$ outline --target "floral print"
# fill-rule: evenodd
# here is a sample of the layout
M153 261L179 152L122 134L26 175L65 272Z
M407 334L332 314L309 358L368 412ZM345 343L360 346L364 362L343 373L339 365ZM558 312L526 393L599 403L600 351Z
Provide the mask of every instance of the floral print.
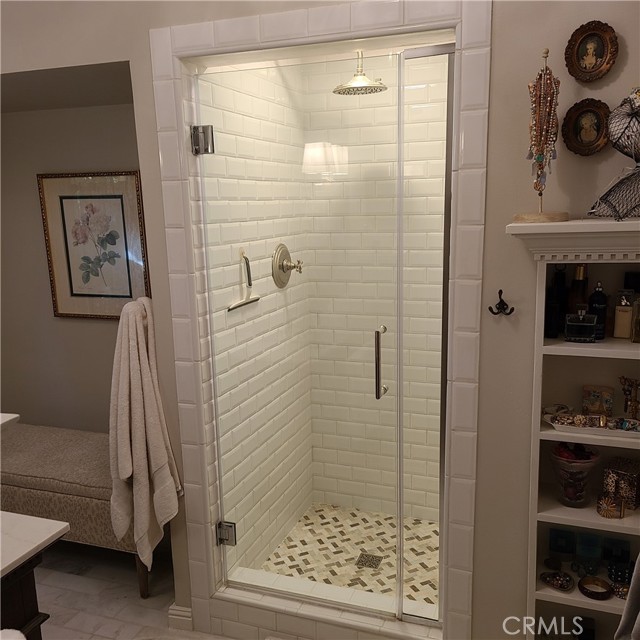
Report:
M101 211L94 203L90 203L85 206L83 211L75 221L71 231L74 246L92 243L94 247L96 255L92 256L87 255L82 256L79 268L82 273L82 282L87 285L92 277L101 277L105 285L108 287L103 268L106 264L115 265L117 259L121 258L120 254L112 250L109 250L109 246L114 246L121 235L114 229L109 229L111 222L111 215Z

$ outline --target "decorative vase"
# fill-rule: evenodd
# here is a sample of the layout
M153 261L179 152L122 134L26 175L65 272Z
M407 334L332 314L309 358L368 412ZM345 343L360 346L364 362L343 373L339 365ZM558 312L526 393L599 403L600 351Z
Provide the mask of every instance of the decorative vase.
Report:
M589 501L587 490L588 481L592 471L600 459L600 454L594 450L588 450L582 445L575 445L573 449L562 443L551 453L551 460L559 485L560 490L559 499L566 506L578 508L586 506Z

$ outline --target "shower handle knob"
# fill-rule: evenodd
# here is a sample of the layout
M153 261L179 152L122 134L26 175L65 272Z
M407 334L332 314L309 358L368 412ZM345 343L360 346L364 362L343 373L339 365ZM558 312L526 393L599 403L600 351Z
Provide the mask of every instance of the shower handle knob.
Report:
M302 269L303 261L297 260L295 264L293 261L288 259L284 259L282 263L282 267L284 272L295 271L299 272L297 273L302 273Z

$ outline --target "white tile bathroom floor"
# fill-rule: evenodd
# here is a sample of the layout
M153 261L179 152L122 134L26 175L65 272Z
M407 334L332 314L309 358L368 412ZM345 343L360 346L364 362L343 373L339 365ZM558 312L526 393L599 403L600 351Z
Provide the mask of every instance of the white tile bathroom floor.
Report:
M168 628L168 610L174 599L172 571L169 553L155 554L153 570L150 576L150 597L144 600L139 597L135 562L132 555L60 541L44 553L42 563L35 569L39 608L52 616L42 626L42 640L178 640L226 640L222 637Z

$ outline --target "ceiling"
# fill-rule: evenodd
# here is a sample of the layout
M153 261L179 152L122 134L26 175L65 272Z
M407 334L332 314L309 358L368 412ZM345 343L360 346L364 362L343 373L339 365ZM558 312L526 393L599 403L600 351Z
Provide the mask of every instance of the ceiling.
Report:
M0 101L2 113L25 111L86 107L133 103L131 80L128 61L119 62L2 74L0 78L1 84Z

